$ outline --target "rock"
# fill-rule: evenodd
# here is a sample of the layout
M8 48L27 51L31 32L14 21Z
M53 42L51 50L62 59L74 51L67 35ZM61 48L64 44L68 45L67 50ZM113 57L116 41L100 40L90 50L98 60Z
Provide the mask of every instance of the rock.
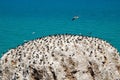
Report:
M72 35L53 35L55 36L51 36L45 37L27 42L22 45L21 45L14 49L12 49L5 53L2 57L0 61L0 76L1 80L120 80L120 57L118 51L108 43L107 42L97 38L88 37L84 36Z

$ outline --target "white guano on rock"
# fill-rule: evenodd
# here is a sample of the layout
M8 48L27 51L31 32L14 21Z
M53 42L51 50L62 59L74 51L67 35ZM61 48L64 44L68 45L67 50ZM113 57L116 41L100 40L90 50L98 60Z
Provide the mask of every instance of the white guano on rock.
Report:
M101 39L83 36L75 35L52 35L54 36L49 36L34 40L27 42L22 45L21 45L14 49L11 49L3 55L0 61L0 80L120 80L120 58L119 54L115 48L105 41L101 40Z

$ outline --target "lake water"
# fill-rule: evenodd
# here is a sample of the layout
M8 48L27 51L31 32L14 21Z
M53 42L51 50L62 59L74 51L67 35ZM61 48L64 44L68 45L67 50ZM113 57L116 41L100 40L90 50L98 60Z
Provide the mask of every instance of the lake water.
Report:
M87 36L97 37L107 41L108 42L120 51L120 0L0 0L0 56L8 50L12 48L14 48L23 43L27 41L35 39L41 37L56 34L66 34L64 33L73 34L81 34ZM76 15L80 17L78 20L72 21L72 17Z

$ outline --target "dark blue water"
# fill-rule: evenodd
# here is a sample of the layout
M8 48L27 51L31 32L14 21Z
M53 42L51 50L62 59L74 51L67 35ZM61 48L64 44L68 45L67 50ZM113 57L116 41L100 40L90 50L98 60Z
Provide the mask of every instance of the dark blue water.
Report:
M32 40L39 37L55 34L62 34L66 33L75 34L81 34L83 35L97 37L102 39L105 40L110 43L120 51L120 0L0 0L0 55L8 50L12 48L14 48L28 40ZM78 15L80 17L78 20L74 21L71 20L73 16Z

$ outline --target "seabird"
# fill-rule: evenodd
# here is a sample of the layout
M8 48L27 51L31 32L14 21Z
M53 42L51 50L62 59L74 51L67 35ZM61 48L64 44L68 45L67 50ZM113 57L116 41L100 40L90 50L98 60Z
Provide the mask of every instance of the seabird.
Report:
M73 21L79 18L79 16L75 16L72 18L72 22Z

